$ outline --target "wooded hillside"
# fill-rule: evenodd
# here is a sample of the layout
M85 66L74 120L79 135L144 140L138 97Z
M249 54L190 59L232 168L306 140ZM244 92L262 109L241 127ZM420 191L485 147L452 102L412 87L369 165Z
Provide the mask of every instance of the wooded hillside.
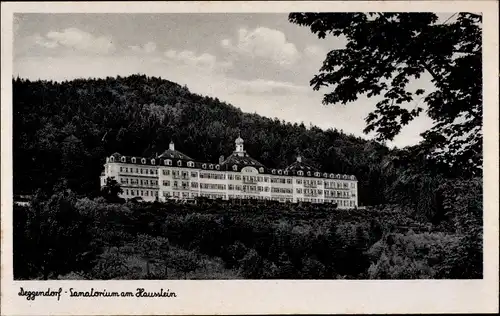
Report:
M328 172L356 175L359 180L359 198L362 205L379 204L387 201L385 190L392 176L381 169L390 150L380 144L342 133L335 129L323 130L316 127L290 123L243 112L231 105L213 98L201 96L190 92L187 88L164 79L134 75L125 78L83 79L60 83L48 81L13 80L14 164L14 191L18 194L29 194L40 188L49 192L57 185L62 186L82 195L96 195L99 191L99 178L106 155L116 152L126 155L152 156L166 149L170 140L174 140L177 149L195 159L217 161L220 155L229 155L234 149L234 141L240 130L247 150L253 157L270 167L282 168L293 162L298 151L312 164Z

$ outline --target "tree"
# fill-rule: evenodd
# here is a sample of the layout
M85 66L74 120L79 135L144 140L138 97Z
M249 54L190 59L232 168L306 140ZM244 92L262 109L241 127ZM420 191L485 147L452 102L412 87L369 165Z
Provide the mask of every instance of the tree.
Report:
M347 103L356 100L365 93L369 98L383 94L375 109L367 116L365 133L375 132L379 141L391 140L411 121L423 111L423 107L419 105L422 100L427 106L426 112L434 122L434 126L422 134L424 141L422 146L426 147L433 158L450 166L457 166L473 174L479 173L482 165L482 71L481 15L459 12L455 22L439 22L437 14L431 13L290 13L289 22L308 27L321 39L330 34L336 37L344 36L347 40L346 47L329 52L318 73L310 82L315 90L329 86L333 90L325 94L323 104ZM426 91L422 89L411 90L410 80L419 78L425 73L430 75L436 91ZM413 109L405 108L409 104Z
M107 179L106 177L106 183L104 187L102 189L102 195L109 201L118 201L119 199L119 194L123 193L123 191L119 183L113 178L108 177Z

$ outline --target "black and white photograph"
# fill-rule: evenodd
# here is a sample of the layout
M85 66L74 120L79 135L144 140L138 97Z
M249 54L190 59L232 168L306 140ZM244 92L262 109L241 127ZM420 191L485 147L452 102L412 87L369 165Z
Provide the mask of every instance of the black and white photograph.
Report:
M1 182L12 181L12 275L14 281L68 281L267 280L278 281L484 280L484 215L484 151L483 44L484 12L460 11L448 5L448 11L361 11L295 10L292 5L288 11L270 12L14 12L12 17L11 130L12 177ZM87 289L71 290L71 296L87 296Z

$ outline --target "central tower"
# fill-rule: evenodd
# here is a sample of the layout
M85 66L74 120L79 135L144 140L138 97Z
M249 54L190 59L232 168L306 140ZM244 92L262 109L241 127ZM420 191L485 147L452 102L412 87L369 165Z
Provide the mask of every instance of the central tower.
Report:
M243 139L239 136L235 141L236 146L235 153L236 154L239 156L244 156L245 152L244 151L244 143Z

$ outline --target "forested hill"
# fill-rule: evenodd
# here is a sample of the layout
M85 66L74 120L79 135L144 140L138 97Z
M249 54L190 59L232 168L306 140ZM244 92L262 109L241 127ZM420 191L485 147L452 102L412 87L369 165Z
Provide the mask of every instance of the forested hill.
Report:
M220 155L228 156L234 149L234 140L240 131L245 140L246 150L255 158L270 167L283 168L294 160L298 150L312 164L328 172L354 174L359 180L359 196L361 204L373 204L385 202L384 190L390 180L382 171L384 157L389 153L389 149L376 143L342 133L334 129L325 130L315 127L306 128L303 124L292 124L254 114L245 113L233 106L213 98L191 93L188 88L164 79L133 75L134 76L100 79L81 79L59 83L48 81L31 81L23 79L13 79L13 132L14 194L32 193L38 188L49 191L61 186L68 187L77 194L92 195L99 191L99 178L106 155L116 152L126 155L152 156L166 149L171 139L175 142L176 148L195 159L217 161Z

